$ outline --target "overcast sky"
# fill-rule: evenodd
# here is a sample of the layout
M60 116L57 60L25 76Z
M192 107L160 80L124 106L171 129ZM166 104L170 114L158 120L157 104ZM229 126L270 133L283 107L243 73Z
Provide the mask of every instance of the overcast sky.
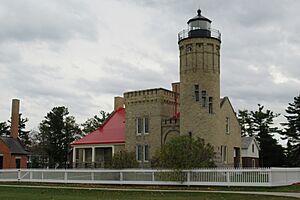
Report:
M5 121L10 118L11 98L20 98L22 115L29 118L28 129L36 128L46 114L55 106L65 106L69 108L70 114L75 116L79 124L102 110L111 112L113 108L113 96L122 95L124 91L160 87L170 89L170 83L179 80L177 33L187 27L186 21L196 15L196 10L200 7L203 15L211 19L213 28L220 30L222 34L221 61L221 94L230 98L235 109L256 109L259 102L267 108L283 114L286 107L300 92L300 19L299 14L300 0L200 0L108 0L0 0L0 121Z

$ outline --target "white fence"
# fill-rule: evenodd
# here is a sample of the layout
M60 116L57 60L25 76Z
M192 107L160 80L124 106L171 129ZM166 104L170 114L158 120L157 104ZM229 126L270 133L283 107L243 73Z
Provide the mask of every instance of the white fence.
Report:
M227 169L220 169L215 169L181 170L183 171L159 170L132 169L120 170L113 170L69 169L65 170L39 169L14 169L0 170L0 182L34 182L57 183L78 183L101 184L132 184L155 185L182 185L215 186L278 186L289 185L300 182L300 168L269 168L247 169L235 169L231 168Z

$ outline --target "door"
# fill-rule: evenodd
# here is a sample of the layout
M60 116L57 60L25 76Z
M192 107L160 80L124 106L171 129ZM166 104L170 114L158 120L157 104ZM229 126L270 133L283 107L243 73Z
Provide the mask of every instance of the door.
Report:
M20 158L16 158L16 169L20 169L21 165L21 159Z
M236 168L240 167L240 148L236 147L234 149L234 167Z
M3 156L0 156L0 169L3 169Z

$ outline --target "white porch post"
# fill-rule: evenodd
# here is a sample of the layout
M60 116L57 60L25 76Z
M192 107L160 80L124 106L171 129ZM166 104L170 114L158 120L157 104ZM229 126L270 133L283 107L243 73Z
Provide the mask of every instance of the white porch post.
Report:
M82 162L85 163L86 160L85 155L85 148L82 149L83 158Z
M92 147L92 166L94 169L95 165L95 147Z
M76 168L76 149L77 148L73 147L73 159L72 160L73 164L72 162L73 168Z

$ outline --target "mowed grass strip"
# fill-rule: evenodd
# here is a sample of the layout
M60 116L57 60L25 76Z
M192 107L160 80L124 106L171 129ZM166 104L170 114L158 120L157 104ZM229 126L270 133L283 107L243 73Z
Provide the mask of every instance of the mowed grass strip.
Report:
M12 187L0 187L0 199L3 200L130 200L134 200L138 199L141 200L145 199L158 200L184 200L188 199L191 200L195 199L212 200L239 200L243 199L252 200L262 199L275 200L295 200L298 198L280 197L270 196L235 194L207 193L199 193L177 192L142 192L120 191L91 190L72 189L54 188L34 188Z

